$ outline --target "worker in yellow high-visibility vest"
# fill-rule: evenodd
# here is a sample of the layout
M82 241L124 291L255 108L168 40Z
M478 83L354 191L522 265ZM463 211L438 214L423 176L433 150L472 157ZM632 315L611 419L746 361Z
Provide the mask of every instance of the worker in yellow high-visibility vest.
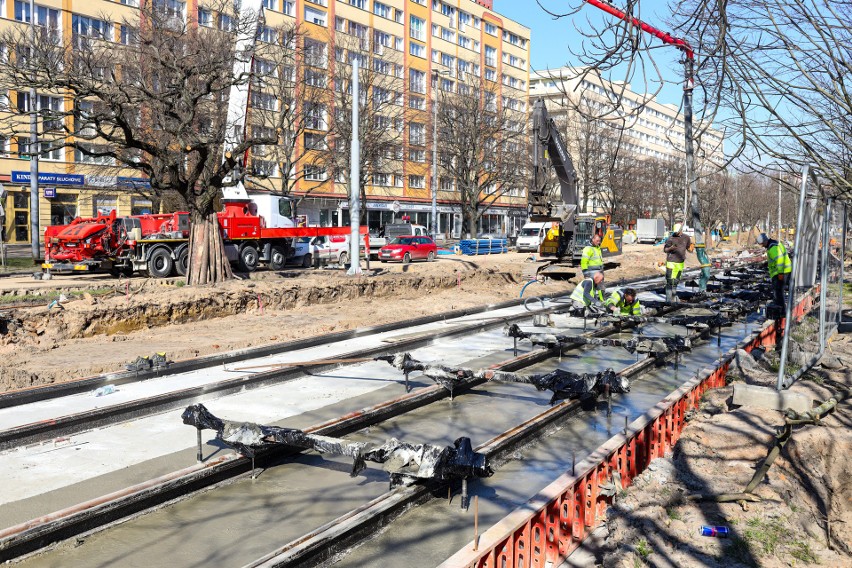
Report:
M789 256L783 244L775 240L770 238L766 234L762 233L757 237L757 243L765 248L767 252L767 266L773 290L774 303L781 306L785 305L785 301L784 286L792 270L792 264Z
M586 278L579 283L571 294L570 299L576 309L585 309L602 312L605 309L603 292L604 288L604 276L603 272L596 272L592 277Z
M590 244L583 248L580 264L582 273L585 278L591 277L598 272L603 272L603 259L601 245L602 240L600 234L594 234L590 240Z
M690 237L682 232L682 223L676 223L673 227L672 233L668 238L663 249L666 254L666 302L675 304L678 300L676 290L680 280L680 276L684 270L685 258L691 246L691 241Z
M625 289L616 288L607 299L605 303L609 310L619 315L626 316L638 316L642 315L642 308L637 296L637 291L633 288L623 288Z

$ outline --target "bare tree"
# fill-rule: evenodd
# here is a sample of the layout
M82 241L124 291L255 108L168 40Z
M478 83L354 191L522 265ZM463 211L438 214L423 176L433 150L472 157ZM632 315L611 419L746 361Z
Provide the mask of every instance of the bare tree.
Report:
M466 73L458 82L449 81L440 87L438 93L440 104L437 118L440 144L439 169L441 175L453 181L462 209L462 233L469 236L475 232L478 221L501 196L528 185L532 175L517 158L529 142L526 127L526 114L510 100L500 99L499 86Z
M266 109L251 126L253 137L260 139L277 138L277 144L256 146L251 149L251 180L261 187L280 190L283 194L292 195L299 188L299 201L303 200L310 192L322 186L329 170L328 135L328 121L323 118L332 101L328 83L328 60L324 43L309 37L298 28L290 26L270 30L274 36L265 38L274 42L263 47L253 60L253 89L258 89L277 102L277 106ZM276 178L280 183L280 187L275 184Z
M257 14L245 12L235 15L231 6L223 2L220 12L227 17L221 30L187 23L158 3L146 4L139 13L139 20L121 22L121 43L113 43L108 19L79 30L66 42L57 31L43 26L34 38L25 27L9 27L0 34L0 41L13 56L0 60L0 81L5 89L24 91L33 87L38 93L60 96L65 103L48 109L40 106L43 143L33 152L43 153L59 146L73 150L80 161L97 162L144 173L154 194L177 193L189 209L192 222L188 284L219 282L231 276L217 220L217 205L224 186L235 183L244 172L241 161L245 152L254 146L276 144L281 117L274 94L253 90L247 111L249 121L272 126L272 131L227 132L227 100L233 86L247 87L254 73L234 73L235 61L251 57L251 53L235 51L234 37L254 33ZM16 112L26 115L36 100L21 104L20 93ZM280 49L280 45L260 43L256 53ZM232 137L231 151L222 154L226 134ZM293 33L281 31L279 38Z
M852 188L852 145L850 81L852 65L849 48L852 44L851 1L818 2L811 0L760 0L748 2L689 0L670 3L671 17L655 24L686 40L695 52L695 80L696 138L710 125L726 127L733 150L727 157L728 163L737 160L746 171L763 172L767 161L785 162L788 173L806 163L816 164L840 194L848 194ZM600 26L587 19L578 27L585 40L574 56L585 67L583 73L592 73L614 81L642 85L649 101L667 82L680 83L681 72L667 73L660 49L672 50L632 24L607 15ZM650 17L638 0L626 0L619 8L635 18ZM559 16L578 16L590 7L581 0L572 0ZM631 115L642 109L619 105L621 115Z
M402 147L406 114L403 92L405 86L402 62L397 53L369 35L369 28L350 21L348 33L338 33L331 47L334 52L334 69L332 75L334 84L333 103L334 112L329 116L329 134L332 150L328 169L335 181L350 186L351 163L353 92L352 62L356 57L359 62L359 132L360 156L358 185L362 204L360 222L366 225L368 196L367 186L373 186L376 192L389 191L395 179L401 179L403 168Z

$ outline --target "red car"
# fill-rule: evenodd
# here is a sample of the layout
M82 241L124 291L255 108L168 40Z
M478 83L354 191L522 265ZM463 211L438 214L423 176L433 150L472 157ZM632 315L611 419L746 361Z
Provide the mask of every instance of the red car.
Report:
M380 249L378 256L381 262L396 261L401 261L407 264L413 260L419 260L434 261L437 255L437 247L435 243L431 238L423 236L400 236L394 238L391 242Z

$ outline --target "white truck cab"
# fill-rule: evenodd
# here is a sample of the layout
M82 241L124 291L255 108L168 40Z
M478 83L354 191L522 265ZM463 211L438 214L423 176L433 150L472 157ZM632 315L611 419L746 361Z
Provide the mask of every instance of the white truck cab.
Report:
M270 192L250 192L249 197L256 206L258 215L264 218L266 228L289 228L295 226L293 200L290 198L281 194Z

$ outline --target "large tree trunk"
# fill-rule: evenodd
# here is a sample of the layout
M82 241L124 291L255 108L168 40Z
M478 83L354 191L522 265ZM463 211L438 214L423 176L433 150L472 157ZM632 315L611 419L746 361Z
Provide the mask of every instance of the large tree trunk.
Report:
M199 212L192 213L189 249L189 263L186 281L188 285L215 284L232 278L232 273L229 261L227 259L216 213L212 212L205 215Z

